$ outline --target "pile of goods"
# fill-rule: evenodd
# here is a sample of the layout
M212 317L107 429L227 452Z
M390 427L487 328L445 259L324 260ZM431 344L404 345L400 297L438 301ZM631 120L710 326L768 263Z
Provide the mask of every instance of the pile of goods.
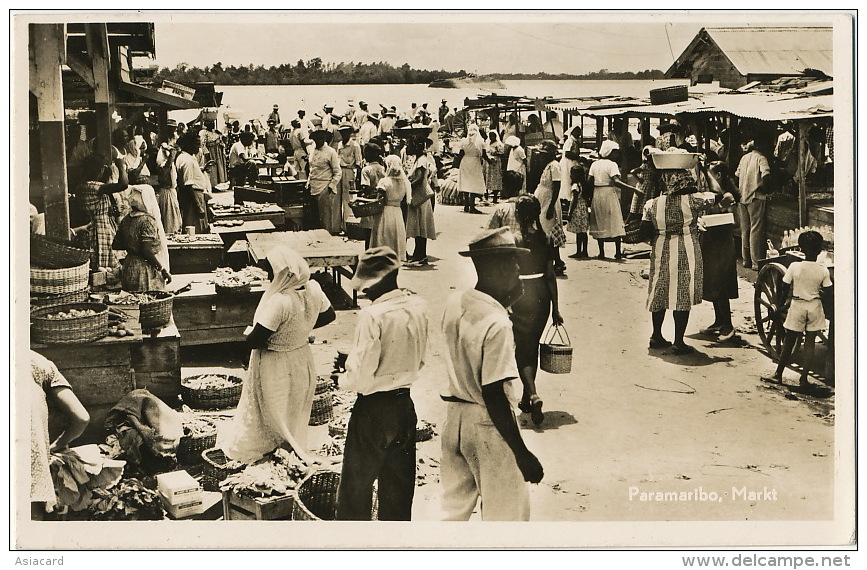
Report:
M826 251L833 251L834 237L834 228L830 226L822 226L818 227L810 226L806 226L793 230L787 230L782 237L781 244L781 248L793 247L797 247L800 234L807 231L815 231L822 235L824 243L824 247Z
M217 227L235 227L242 226L245 222L241 220L217 220L210 225Z
M211 243L222 244L222 240L218 234L196 234L192 235L184 234L175 234L167 236L167 241L175 243Z
M125 463L102 454L98 446L92 444L50 454L50 469L59 508L63 510L81 511L89 508L93 501L95 490L113 486L120 480Z
M214 423L210 420L194 414L186 414L183 419L183 423L184 437L196 438L211 435L215 429Z
M108 331L109 335L114 337L121 338L127 336L133 336L136 334L131 330L127 329L125 323L121 322L116 325L109 326Z
M124 291L119 293L111 293L99 298L99 302L104 302L111 305L134 306L159 300L163 298L153 294L144 292L128 292ZM91 296L93 299L95 296Z
M214 272L213 283L219 287L223 287L228 288L248 286L268 280L267 272L257 267L249 266L236 271L226 267L217 268Z
M253 202L245 202L241 205L236 204L228 205L224 205L216 204L212 205L213 212L217 216L221 216L244 214L252 214L279 211L283 210L275 205L267 204L260 204Z
M123 520L162 520L165 514L158 492L147 488L138 478L121 479L116 485L106 489L97 489L93 491L94 498L89 509L92 520L112 521Z
M309 472L309 468L292 452L279 448L262 459L246 467L243 471L230 475L220 485L221 490L254 497L270 497L287 495L294 491L297 486Z
M345 443L345 439L337 438L329 438L327 442L320 447L317 451L318 454L327 457L335 457L342 456L343 454Z
M224 374L204 374L183 378L181 382L181 395L185 404L195 409L223 409L237 406L240 396L243 382L241 378Z
M75 318L96 316L97 312L92 309L78 309L72 308L68 311L62 311L55 313L48 313L42 317L51 320L62 320Z

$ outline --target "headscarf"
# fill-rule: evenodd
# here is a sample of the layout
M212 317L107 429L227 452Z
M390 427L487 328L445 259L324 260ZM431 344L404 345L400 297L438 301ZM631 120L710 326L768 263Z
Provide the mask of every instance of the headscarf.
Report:
M476 147L479 152L483 150L484 143L479 132L478 126L472 123L467 126L467 134L466 139L467 143L472 144Z
M284 245L280 245L271 250L266 257L271 266L273 273L273 278L268 288L261 299L254 315L254 322L259 322L260 312L275 295L288 293L307 283L310 277L310 269L306 260L296 250Z
M162 219L160 210L153 187L146 184L129 185L129 196L130 205L134 210L143 212L154 218L160 243L157 255L157 259L165 270L170 271L169 258L166 235L162 223Z
M520 140L517 136L513 135L511 135L503 142L507 145L514 148L520 146L521 146L521 144Z
M612 151L619 149L619 145L615 142L610 140L605 140L600 147L599 152L599 156L602 158L606 158L610 155Z
M400 193L401 197L409 196L411 191L411 186L408 178L404 170L402 161L397 155L388 155L385 159L386 176L396 181L401 185L402 189Z

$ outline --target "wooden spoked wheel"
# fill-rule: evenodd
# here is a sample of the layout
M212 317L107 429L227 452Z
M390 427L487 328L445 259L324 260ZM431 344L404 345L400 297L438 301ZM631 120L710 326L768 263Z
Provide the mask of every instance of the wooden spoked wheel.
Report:
M787 268L784 265L777 263L770 263L761 268L758 274L754 292L755 320L759 336L772 359L777 360L782 349L785 335L785 330L783 326L789 308L790 300L789 296L784 294L784 285L782 280Z

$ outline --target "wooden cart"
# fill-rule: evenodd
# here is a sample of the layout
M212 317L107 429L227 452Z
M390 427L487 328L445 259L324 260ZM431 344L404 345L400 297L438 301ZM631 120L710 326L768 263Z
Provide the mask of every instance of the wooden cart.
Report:
M790 248L778 256L759 261L759 270L755 285L754 298L755 321L760 339L771 358L776 362L782 350L785 334L784 324L791 301L788 288L784 287L783 278L790 263L803 259L796 248ZM829 326L817 336L817 357L821 354L819 344L823 345L825 350L825 369L812 371L833 380L834 370L833 313L833 293L822 300ZM794 350L793 362L798 362L803 340L803 336ZM832 280L833 282L833 267L831 267Z

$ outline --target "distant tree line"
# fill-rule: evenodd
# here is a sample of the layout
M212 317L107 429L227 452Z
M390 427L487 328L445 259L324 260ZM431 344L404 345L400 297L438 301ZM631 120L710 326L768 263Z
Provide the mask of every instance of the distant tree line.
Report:
M466 71L425 70L415 69L406 64L396 67L386 62L368 63L325 63L318 57L307 61L299 60L294 65L289 63L267 67L260 65L225 66L220 62L200 68L181 62L173 68L162 68L156 72L155 79L165 79L179 83L213 82L219 85L284 85L355 84L426 84L439 79L467 75ZM551 74L542 72L533 74L489 74L492 78L509 80L532 79L576 79L599 80L630 79L664 79L664 72L657 70L648 70L637 72L613 72L606 69L601 70L580 75L572 74Z

